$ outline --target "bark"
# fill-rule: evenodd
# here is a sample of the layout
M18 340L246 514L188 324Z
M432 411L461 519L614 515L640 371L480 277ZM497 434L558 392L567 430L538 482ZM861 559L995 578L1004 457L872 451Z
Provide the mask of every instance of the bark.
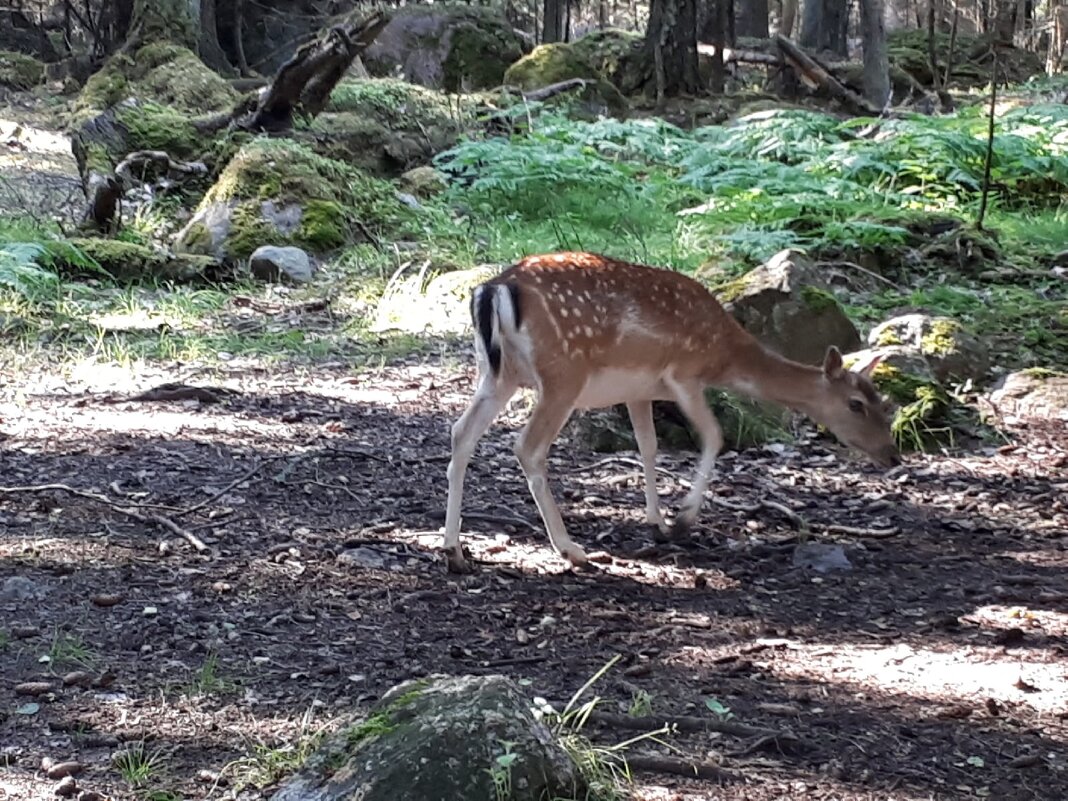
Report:
M863 81L865 98L876 108L882 109L889 101L891 94L886 32L885 33L883 0L860 0L861 31L863 47Z
M248 122L241 126L251 130L277 131L291 129L298 106L303 114L314 117L322 111L333 89L357 56L371 44L390 19L385 13L376 12L358 21L334 26L313 41L301 47L279 70Z
M788 38L792 38L798 7L798 0L783 0L782 7L782 16L778 33Z
M927 13L927 39L928 57L932 78L932 84L935 91L940 91L940 71L937 58L936 39L936 0L928 0Z
M849 19L849 9L847 0L808 0L803 4L800 42L801 46L816 52L829 51L844 58L847 54L847 34Z
M568 0L544 0L543 9L544 20L542 42L547 43L561 42L565 40L567 32L567 22Z
M727 0L709 0L709 17L706 23L702 39L711 43L713 47L711 62L711 77L709 89L714 94L722 94L725 89L725 65L724 52L728 43L733 39L728 28L728 20L729 16Z
M1047 54L1046 71L1050 76L1061 72L1065 45L1068 40L1068 7L1057 2L1050 7L1050 17L1051 29Z
M769 34L769 11L768 0L737 0L735 18L735 32L737 36L766 39Z
M227 75L232 75L234 71L226 54L219 41L217 22L217 11L216 0L200 0L200 32L198 46L199 55L206 65L215 71Z
M658 99L683 93L696 94L701 91L697 53L697 13L696 0L652 0L649 21L642 54L644 65L656 65L656 82Z
M245 0L235 0L233 11L233 43L239 74L243 77L248 77L252 74L248 62L244 46Z

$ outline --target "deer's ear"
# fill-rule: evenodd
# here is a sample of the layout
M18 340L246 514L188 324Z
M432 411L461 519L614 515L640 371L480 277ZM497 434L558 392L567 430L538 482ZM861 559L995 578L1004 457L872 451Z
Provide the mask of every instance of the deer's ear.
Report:
M870 379L873 371L879 364L883 358L882 354L877 353L873 353L864 361L859 361L850 368L852 372L856 373Z
M823 371L827 378L832 379L839 378L843 372L843 362L841 354L837 347L833 346L828 346L823 365Z

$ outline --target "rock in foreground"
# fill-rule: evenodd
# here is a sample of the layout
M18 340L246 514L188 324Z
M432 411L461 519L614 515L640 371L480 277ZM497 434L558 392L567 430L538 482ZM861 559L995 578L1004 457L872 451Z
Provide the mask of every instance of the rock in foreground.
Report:
M530 705L514 683L503 676L434 677L405 683L390 690L366 717L344 728L309 759L305 766L275 793L272 801L490 801L501 798L511 801L537 801L552 797L581 798L584 794L573 762L546 726L534 718ZM511 787L508 795L500 795L501 787Z

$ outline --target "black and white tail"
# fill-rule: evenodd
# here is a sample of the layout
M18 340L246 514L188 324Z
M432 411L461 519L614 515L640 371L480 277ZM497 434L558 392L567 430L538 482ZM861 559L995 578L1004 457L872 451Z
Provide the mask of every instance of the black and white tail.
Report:
M521 325L521 313L519 287L512 283L495 283L489 282L476 287L471 297L471 308L472 320L476 333L476 349L483 354L493 375L499 375L502 356L502 330L505 336L516 333Z

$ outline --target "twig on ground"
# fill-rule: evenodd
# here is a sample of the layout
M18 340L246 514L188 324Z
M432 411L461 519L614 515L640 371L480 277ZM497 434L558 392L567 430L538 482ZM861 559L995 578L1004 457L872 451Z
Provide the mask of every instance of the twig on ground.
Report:
M713 731L743 737L765 738L762 746L772 745L779 750L802 750L806 745L795 735L788 732L752 726L735 721L691 716L666 717L661 715L637 717L594 710L589 714L588 722L608 728L642 731L654 731L665 725L684 732L700 732Z
M900 533L900 528L895 526L880 528L873 528L857 527L834 524L811 524L811 528L830 533L836 533L854 536L878 539L893 537Z
M819 268L834 267L845 267L860 272L881 282L899 291L903 291L903 287L883 276L871 270L853 262L841 260L825 261L817 262L816 266Z
M735 781L739 778L714 763L688 760L672 757L636 754L625 756L627 765L631 770L669 774L687 777L693 777L723 781Z
M196 550L201 553L208 551L208 546L196 535L181 527L171 519L157 513L144 514L129 506L125 506L97 493L76 489L64 484L48 484L22 487L0 487L0 495L8 495L45 492L50 491L61 491L106 505L116 512L145 524L153 524L162 527L183 538Z
M465 520L469 520L506 525L514 525L526 528L533 531L537 531L541 528L531 521L519 516L503 514L495 514L471 512L465 512L462 516ZM445 512L440 510L430 514L431 519L437 521L445 519Z

